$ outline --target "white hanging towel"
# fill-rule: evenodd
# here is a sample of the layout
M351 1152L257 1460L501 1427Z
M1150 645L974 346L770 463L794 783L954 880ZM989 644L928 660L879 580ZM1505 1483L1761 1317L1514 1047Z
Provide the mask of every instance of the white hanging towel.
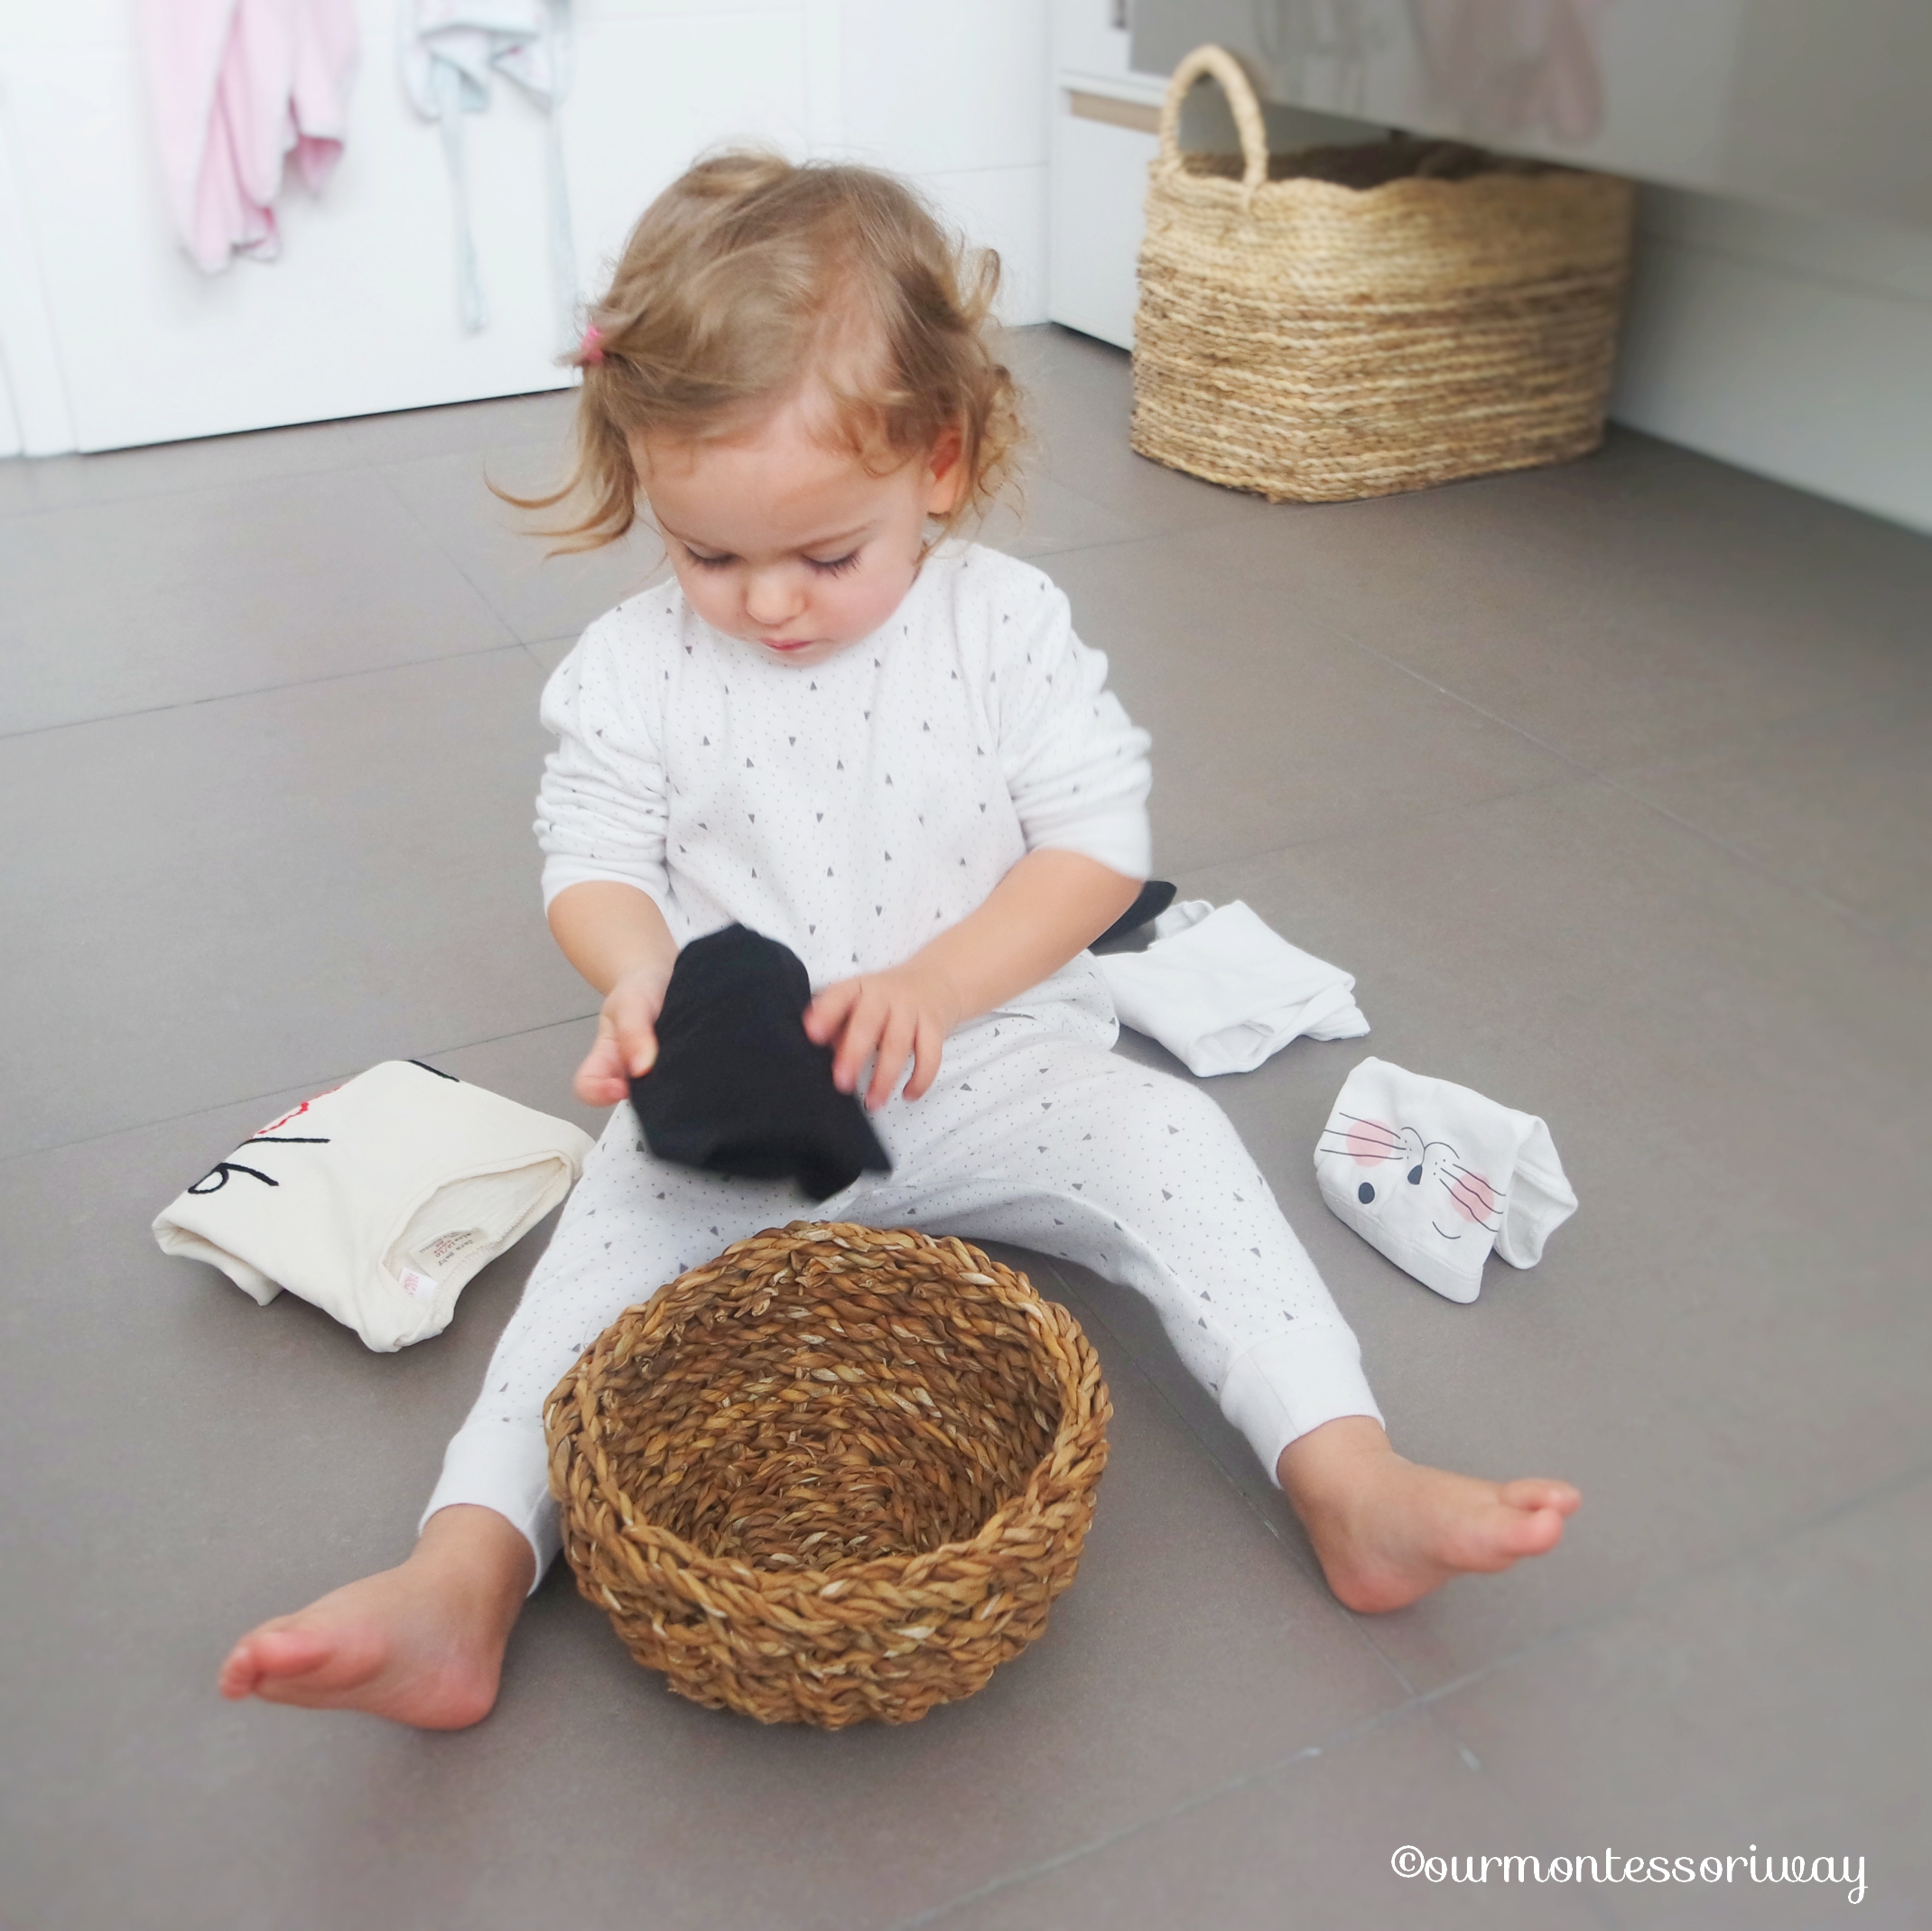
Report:
M1576 1211L1577 1203L1544 1119L1509 1109L1466 1087L1411 1072L1370 1056L1351 1072L1315 1150L1314 1165L1322 1195L1337 1216L1404 1270L1444 1296L1463 1304L1478 1298L1485 1259L1492 1249L1513 1267L1525 1269L1539 1262L1548 1236Z
M280 237L274 207L289 154L309 189L319 190L339 158L347 133L348 98L360 51L354 0L138 0L138 24L152 110L169 205L183 244L202 271L218 273L237 251L270 260L280 252Z
M488 108L493 73L500 73L518 85L544 112L546 121L551 274L559 351L575 346L576 273L559 111L574 77L570 0L401 0L398 10L402 68L407 92L418 113L440 125L450 181L461 320L467 330L480 331L488 321L469 210L461 116Z
M350 1326L376 1351L390 1351L440 1332L450 1323L460 1292L481 1267L516 1241L569 1192L593 1142L578 1128L413 1062L385 1062L285 1113L246 1141L181 1194L152 1224L163 1251L210 1262L264 1306L285 1287Z
M1298 1035L1327 1040L1362 1036L1370 1025L1353 1000L1353 976L1296 948L1273 931L1241 900L1215 909L1208 901L1184 901L1153 922L1154 940L1144 952L1096 956L1121 1022L1155 1038L1198 1076L1251 1071Z

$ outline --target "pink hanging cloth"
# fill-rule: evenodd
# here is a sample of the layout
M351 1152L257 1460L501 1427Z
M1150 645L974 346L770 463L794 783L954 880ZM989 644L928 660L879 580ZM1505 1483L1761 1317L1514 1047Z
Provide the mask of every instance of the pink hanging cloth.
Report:
M181 239L200 269L211 274L224 269L234 251L272 260L280 251L280 235L273 205L291 152L305 185L318 190L340 156L360 44L354 0L137 0L141 38L167 194Z

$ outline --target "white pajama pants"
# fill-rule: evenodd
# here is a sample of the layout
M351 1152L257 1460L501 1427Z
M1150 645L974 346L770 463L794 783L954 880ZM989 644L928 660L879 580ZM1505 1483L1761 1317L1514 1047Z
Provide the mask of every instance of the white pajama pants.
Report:
M1358 1344L1225 1115L1197 1089L1112 1054L1115 1023L1094 989L1080 987L990 1015L950 1037L939 1081L915 1103L895 1098L875 1119L895 1165L813 1207L787 1184L725 1178L653 1160L627 1104L615 1111L496 1350L482 1394L447 1450L444 1469L423 1518L454 1503L482 1504L506 1517L531 1540L541 1574L560 1548L556 1508L549 1494L541 1406L574 1360L626 1308L737 1239L798 1218L841 1220L1003 1241L1074 1262L1148 1297L1182 1360L1249 1441L1272 1479L1282 1448L1324 1422L1350 1414L1380 1418L1361 1368Z

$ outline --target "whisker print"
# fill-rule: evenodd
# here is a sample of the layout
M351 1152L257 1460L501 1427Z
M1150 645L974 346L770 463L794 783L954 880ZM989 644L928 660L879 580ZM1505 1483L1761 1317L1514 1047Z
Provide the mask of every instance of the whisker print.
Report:
M1497 1212L1493 1200L1484 1201L1472 1192L1438 1176L1439 1182L1458 1205L1475 1223L1492 1232L1500 1232L1503 1218ZM1493 1221L1489 1217L1493 1213L1497 1215Z
M1379 1145L1365 1147L1345 1141L1339 1145L1320 1145L1317 1153L1350 1157L1360 1164L1368 1163L1386 1164L1398 1159L1402 1152L1400 1147L1385 1147Z
M1500 1204L1496 1190L1482 1175L1468 1175L1453 1181L1444 1180L1443 1184L1450 1187L1451 1191L1481 1205L1485 1215L1497 1210Z
M1401 1133L1385 1122L1338 1112L1324 1129L1324 1137L1342 1141L1340 1146L1318 1146L1318 1152L1347 1156L1364 1165L1396 1160L1407 1152L1407 1143Z

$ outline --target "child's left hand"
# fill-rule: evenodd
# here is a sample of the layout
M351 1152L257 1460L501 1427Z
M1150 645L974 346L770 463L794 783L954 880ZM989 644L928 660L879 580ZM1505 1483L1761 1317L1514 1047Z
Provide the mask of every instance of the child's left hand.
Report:
M820 992L805 1012L803 1025L808 1036L818 1045L836 1044L833 1076L840 1091L855 1092L867 1060L874 1061L874 1072L865 1095L865 1105L876 1110L890 1098L910 1058L913 1069L904 1097L915 1100L929 1090L940 1069L944 1041L961 1017L950 989L937 973L913 962L896 969L837 982Z

